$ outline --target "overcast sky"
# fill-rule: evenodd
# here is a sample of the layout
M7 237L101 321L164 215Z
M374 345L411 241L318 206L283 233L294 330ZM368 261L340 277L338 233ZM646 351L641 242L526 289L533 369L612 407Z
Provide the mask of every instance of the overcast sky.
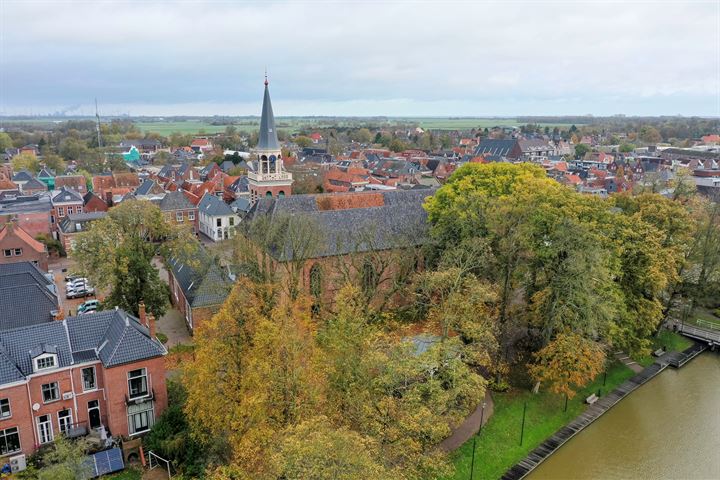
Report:
M27 1L0 0L0 114L94 113L93 98L97 97L104 115L259 115L264 68L268 68L275 115L427 115L490 116L578 114L720 115L720 1L442 1L302 1L298 2L232 1Z

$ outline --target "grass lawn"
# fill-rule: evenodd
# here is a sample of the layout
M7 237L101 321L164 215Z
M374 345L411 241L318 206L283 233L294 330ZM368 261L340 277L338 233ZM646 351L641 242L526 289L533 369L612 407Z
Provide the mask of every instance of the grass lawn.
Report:
M653 342L652 351L658 350L663 347L668 351L682 351L690 347L693 342L685 337L669 330L663 329ZM653 363L655 359L652 354L647 356L636 359L639 364L645 367Z
M495 406L494 414L486 425L477 441L474 470L474 479L497 479L509 468L523 458L539 444L577 416L586 408L584 401L587 396L601 389L603 394L611 390L635 374L630 369L619 363L613 363L609 368L605 387L602 375L568 402L568 410L564 412L565 396L542 392L536 395L528 391L514 391L502 394L493 394ZM469 479L473 441L471 439L452 454L456 472L452 479ZM524 402L528 402L523 445L519 445Z
M720 319L714 313L707 309L701 307L697 307L691 317L686 322L695 324L701 327L708 328L720 328ZM708 325L708 321L712 325Z
M141 480L142 476L142 471L138 469L130 467L121 472L114 474L102 477L103 478L111 480Z

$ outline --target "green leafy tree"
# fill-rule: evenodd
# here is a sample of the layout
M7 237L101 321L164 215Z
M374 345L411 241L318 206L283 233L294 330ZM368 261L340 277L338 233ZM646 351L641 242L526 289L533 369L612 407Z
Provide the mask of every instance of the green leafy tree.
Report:
M39 470L37 476L37 480L74 480L90 477L92 473L90 465L86 461L87 458L86 453L89 449L88 443L84 439L72 441L66 439L60 435L55 441L49 450L42 455L42 462L45 466Z
M4 151L6 149L13 148L13 142L11 137L5 132L0 132L0 151Z
M86 274L97 288L112 288L107 300L110 306L118 305L137 315L139 302L144 301L149 311L156 316L163 315L167 307L168 295L167 286L160 280L158 270L151 262L156 252L164 254L166 258L170 256L184 257L191 263L196 247L188 227L176 226L167 221L158 207L148 201L128 200L110 210L107 216L94 222L89 230L78 235L73 252L81 271Z
M22 153L12 157L11 162L12 167L14 172L17 172L21 170L26 170L34 174L35 174L39 171L40 167L38 159L34 154L28 153Z
M575 149L575 157L576 159L580 159L584 158L587 153L591 151L591 149L588 145L584 144L581 143L576 145L574 151Z

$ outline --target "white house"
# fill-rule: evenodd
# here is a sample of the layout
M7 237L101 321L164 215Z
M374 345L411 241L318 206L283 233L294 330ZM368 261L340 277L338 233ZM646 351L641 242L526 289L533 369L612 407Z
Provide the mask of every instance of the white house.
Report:
M232 238L235 234L235 228L239 224L240 218L224 201L216 196L206 192L198 205L199 223L199 228L202 233L214 241L220 241L225 239Z

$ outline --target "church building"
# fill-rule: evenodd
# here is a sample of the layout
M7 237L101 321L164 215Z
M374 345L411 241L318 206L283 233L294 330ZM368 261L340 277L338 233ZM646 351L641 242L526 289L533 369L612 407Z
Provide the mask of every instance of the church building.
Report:
M268 86L268 81L266 77L264 84L264 95L258 142L256 147L251 151L251 158L254 158L255 169L248 172L250 200L253 205L259 198L277 198L291 195L292 181L292 174L284 170L280 144L278 140Z

